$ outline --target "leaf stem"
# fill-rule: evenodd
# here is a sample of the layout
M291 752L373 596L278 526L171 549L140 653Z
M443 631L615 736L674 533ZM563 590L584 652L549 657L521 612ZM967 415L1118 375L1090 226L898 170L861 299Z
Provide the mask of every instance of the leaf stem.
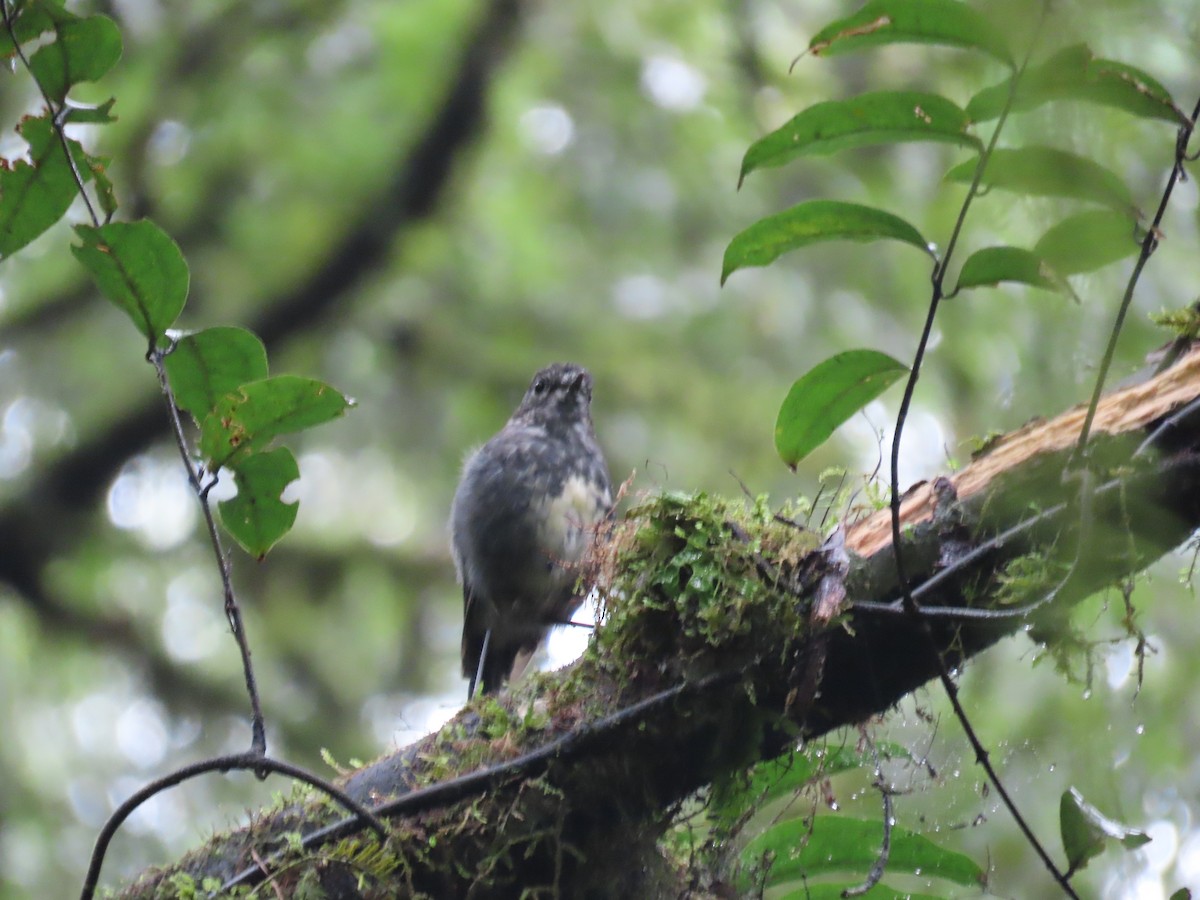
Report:
M1140 253L1129 278L1111 330L1076 447L1075 456L1080 459L1085 454L1097 410L1115 353L1116 345L1133 298L1134 291L1144 267L1158 246L1161 223L1174 188L1178 181L1185 178L1184 162L1189 160L1187 148L1200 113L1200 99L1198 99L1190 118L1178 128L1174 162L1153 220L1142 241Z
M960 210L944 254L933 270L931 299L897 418L890 459L890 501L892 542L897 575L905 613L918 624L930 651L936 659L939 677L957 718L975 753L976 760L983 769L1024 836L1065 894L1078 900L1078 896L1029 826L1001 781L960 700L957 688L936 648L928 620L923 616L909 584L903 559L900 520L899 459L903 430L910 408L940 302L944 295L944 278L974 198L978 195L984 171L1013 106L1019 81L1028 65L1044 24L1048 3L1043 3L1039 20L1020 66L1010 80L1009 92L988 144L981 153L973 178Z

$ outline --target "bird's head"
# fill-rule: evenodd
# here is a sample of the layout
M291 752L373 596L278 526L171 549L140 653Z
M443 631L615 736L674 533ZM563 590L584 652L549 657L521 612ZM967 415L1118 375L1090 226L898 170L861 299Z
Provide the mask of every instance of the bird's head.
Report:
M590 404L592 392L592 378L586 369L574 363L556 363L539 370L533 378L511 420L548 427L556 423L590 422Z

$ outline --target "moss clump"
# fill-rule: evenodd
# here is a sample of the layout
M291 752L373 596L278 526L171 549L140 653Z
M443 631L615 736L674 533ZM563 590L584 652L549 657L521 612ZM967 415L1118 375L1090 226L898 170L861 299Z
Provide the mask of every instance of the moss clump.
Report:
M802 628L808 605L800 597L820 541L815 533L775 518L762 497L753 503L739 503L702 494L665 493L651 498L631 509L618 529L611 558L602 568L601 587L604 598L599 631L589 651L599 658L643 670L664 660L681 660L684 665L711 654L720 654L722 661L750 660L766 651L757 641L764 635L794 635Z
M1150 315L1151 321L1160 327L1171 330L1180 338L1194 341L1200 334L1200 301L1196 301L1184 308L1172 310L1166 310Z

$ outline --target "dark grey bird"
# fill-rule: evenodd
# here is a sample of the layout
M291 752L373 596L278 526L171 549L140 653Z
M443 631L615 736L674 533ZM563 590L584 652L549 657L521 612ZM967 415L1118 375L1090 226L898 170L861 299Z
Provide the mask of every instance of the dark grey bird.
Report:
M469 699L479 683L484 693L496 692L508 679L519 676L553 624L567 622L583 600L575 589L579 578L578 562L584 556L596 527L612 508L611 484L605 460L595 436L590 411L593 378L582 366L559 362L540 370L533 378L521 402L501 431L468 458L453 501L450 522L452 549L465 603L461 651L463 675L470 680Z

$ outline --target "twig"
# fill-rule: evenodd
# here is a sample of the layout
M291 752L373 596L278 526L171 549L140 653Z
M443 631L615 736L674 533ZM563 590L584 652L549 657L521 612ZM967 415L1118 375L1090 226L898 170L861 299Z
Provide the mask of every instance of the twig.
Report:
M388 831L376 811L370 810L331 783L299 767L252 752L215 757L182 767L148 784L136 792L116 809L102 827L96 841L80 896L81 900L91 900L97 885L104 858L111 841L122 824L137 808L157 794L192 778L215 771L250 770L259 778L264 771L286 775L308 784L326 793L355 814L351 821L369 826L377 832L381 841L387 841Z
M198 500L212 549L218 564L224 601L224 612L240 652L246 689L250 700L252 733L251 752L266 755L265 723L251 659L251 653L233 586L230 562L223 549L207 493L216 482L215 476L206 484L202 483L199 469L191 460L180 414L165 368L164 359L171 349L163 350L152 348L148 354L148 359L154 367L167 408L172 432L191 486ZM267 776L263 771L259 775L260 781Z
M162 362L167 352L156 348L152 338L146 359L154 366L162 393L166 401L173 433L191 485L200 503L220 572L223 590L225 613L240 651L252 713L252 733L251 750L263 756L266 751L265 726L240 613L233 590L229 563L221 548L219 536L207 498L207 488L201 485L197 472L191 460L177 405ZM98 228L101 222L87 194L84 180L72 156L64 124L66 106L57 106L34 73L15 31L13 15L8 0L0 0L0 11L6 31L23 66L30 74L50 113L51 126L57 136L72 172L78 193L84 202L91 222Z
M1200 412L1200 398L1196 398L1160 423L1142 442L1131 457L1135 459L1141 456L1148 450L1163 443L1176 430L1187 423Z
M262 868L264 875L269 877L269 873L257 849L251 848L251 858ZM276 897L276 900L286 900L282 892L281 886L277 883L272 883L271 886Z
M883 803L882 814L883 833L879 852L867 875L861 884L847 888L841 892L841 898L851 898L864 895L879 883L883 876L890 856L893 821L893 789L885 783L879 758L878 749L872 741L867 737L875 762L875 777L873 785L881 794Z
M57 107L34 73L15 32L8 0L0 0L0 9L6 30L23 67L30 73L50 113L51 124L70 168L79 193L87 209L89 217L95 226L99 227L101 223L86 192L83 178L70 151L70 147L62 120L66 107Z
M1200 99L1198 99L1190 119L1179 126L1174 162L1154 218L1142 241L1140 253L1126 285L1098 372L1092 395L1076 446L1076 457L1082 457L1086 450L1094 420L1103 391L1105 382L1115 354L1116 344L1133 298L1134 291L1144 267L1158 246L1161 223L1176 183L1186 176L1182 165L1188 160L1187 147L1200 114Z
M81 893L83 900L93 896L108 846L123 822L142 804L157 794L186 780L212 771L251 770L260 781L272 773L285 774L323 791L355 814L354 821L370 824L385 842L388 834L381 820L342 790L320 777L301 768L266 756L266 728L251 660L251 653L233 586L230 563L222 547L208 495L216 480L215 474L206 484L201 479L201 469L192 461L179 409L163 361L172 348L160 349L151 335L145 359L153 365L166 406L173 435L191 487L200 505L221 579L225 614L241 655L246 690L250 700L252 733L250 749L247 753L217 757L180 768L140 789L113 813L98 835ZM0 0L0 15L16 54L33 79L46 105L52 128L64 153L77 189L93 225L100 228L101 221L87 193L84 178L71 152L71 142L65 134L65 122L69 110L65 103L57 105L36 76L16 34L13 13L8 0Z
M984 172L1015 101L1017 86L1030 61L1045 18L1048 2L1042 4L1039 20L1020 66L1012 75L1006 100L988 144L981 154L942 259L936 263L933 271L931 300L898 413L891 452L890 499L892 534L896 571L906 613L916 623L936 661L939 678L976 757L1024 836L1066 895L1078 900L1078 896L1027 823L998 776L959 699L957 689L936 646L928 620L924 618L909 586L903 559L900 523L899 457L902 434L941 299L944 295L944 277L973 200L978 193Z

